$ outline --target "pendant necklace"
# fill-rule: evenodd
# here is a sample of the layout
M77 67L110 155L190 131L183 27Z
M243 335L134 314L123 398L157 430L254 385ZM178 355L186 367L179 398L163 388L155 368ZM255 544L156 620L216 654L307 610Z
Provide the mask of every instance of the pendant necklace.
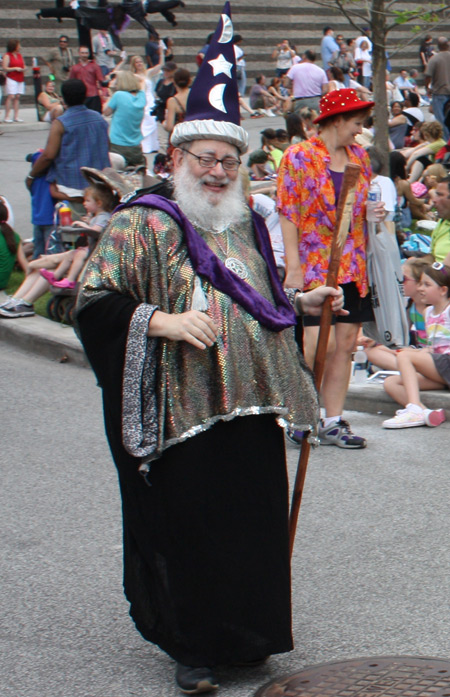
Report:
M226 231L226 250L219 242L219 235L225 231L216 231L210 230L209 232L216 238L219 249L224 254L225 258L224 263L227 269L234 273L243 280L246 280L248 277L248 270L244 263L240 260L235 257L229 255L229 228Z

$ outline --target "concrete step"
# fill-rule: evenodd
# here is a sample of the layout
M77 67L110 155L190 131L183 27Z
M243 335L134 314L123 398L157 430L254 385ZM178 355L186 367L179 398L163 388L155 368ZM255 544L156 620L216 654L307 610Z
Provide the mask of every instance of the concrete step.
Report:
M333 11L304 0L284 0L281 6L267 0L257 3L253 0L237 0L232 3L233 20L236 32L244 36L249 83L261 71L271 77L274 73L274 62L271 58L272 48L283 38L289 38L300 51L310 48L320 52L323 25L332 23L336 31L347 37L358 33L337 10ZM73 45L77 45L75 21L65 19L61 24L53 19L37 20L35 14L41 8L54 8L54 2L47 0L21 0L20 7L16 0L2 0L2 33L4 40L13 36L21 39L24 56L29 66L33 56L39 57L43 75L47 74L43 59L54 45L59 34L64 33L70 37ZM197 0L176 12L179 25L174 29L159 15L150 15L149 20L163 36L171 35L175 40L175 58L179 65L188 68L192 73L196 72L195 56L207 36L215 27L220 10L220 6L211 6L210 0ZM142 54L146 38L145 30L133 21L122 36L128 55ZM418 40L402 50L392 58L393 73L397 73L401 68L419 68ZM400 42L411 36L411 28L407 25L400 25L389 34L388 50L393 51ZM438 24L434 33L450 35L450 19ZM27 78L27 93L23 100L25 104L33 101L32 79L30 74ZM418 4L399 0L396 4L396 9L414 9ZM440 0L432 0L436 5L440 5Z

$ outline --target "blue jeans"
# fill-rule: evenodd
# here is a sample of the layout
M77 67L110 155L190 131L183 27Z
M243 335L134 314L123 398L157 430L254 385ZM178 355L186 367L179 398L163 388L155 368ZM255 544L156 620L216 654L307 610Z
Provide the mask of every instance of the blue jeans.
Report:
M33 243L34 247L33 252L33 259L37 258L41 255L45 254L45 249L47 240L50 233L54 228L54 225L34 225L33 230Z
M437 94L432 96L432 104L433 112L437 121L439 121L443 127L444 131L444 139L447 141L449 138L450 134L448 129L445 125L445 116L444 109L445 105L450 99L450 94Z

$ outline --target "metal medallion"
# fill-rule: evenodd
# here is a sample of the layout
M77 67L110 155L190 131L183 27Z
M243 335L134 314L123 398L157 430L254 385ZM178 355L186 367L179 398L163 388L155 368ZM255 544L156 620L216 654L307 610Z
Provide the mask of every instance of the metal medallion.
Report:
M240 260L233 257L228 257L225 261L225 265L227 269L228 269L234 273L243 280L247 279L248 275L248 271L245 265Z

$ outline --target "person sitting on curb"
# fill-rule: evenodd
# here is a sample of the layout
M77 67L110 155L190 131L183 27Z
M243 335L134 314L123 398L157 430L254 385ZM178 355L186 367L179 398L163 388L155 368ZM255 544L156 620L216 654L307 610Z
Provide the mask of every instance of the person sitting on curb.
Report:
M266 116L275 116L275 113L271 109L276 106L276 100L265 87L266 78L262 73L255 78L255 85L252 86L249 97L250 107L254 110L262 111Z
M8 209L2 197L0 197L0 289L6 288L12 271L17 260L23 270L27 271L28 267L28 263L24 253L21 238L13 229L8 221L10 218Z
M56 93L54 80L50 79L46 82L44 89L40 93L37 99L38 105L39 121L51 123L56 117L61 115L64 111L62 98Z
M444 409L430 410L422 403L419 390L437 390L450 387L450 268L439 262L435 262L424 270L421 281L423 300L427 307L425 311L425 322L428 341L428 346L419 351L409 348L397 352L397 363L400 376L390 376L383 382L384 389L393 399L404 406L393 418L385 420L382 425L387 429L399 429L426 425L433 427L440 425L446 418Z
M404 295L409 298L407 308L407 312L410 331L410 345L420 349L428 345L424 316L426 307L423 297L421 285L420 286L423 271L432 261L431 255L421 258L410 258L405 261L402 268L403 272L403 279ZM389 348L383 344L379 344L360 333L357 339L357 344L363 346L370 363L383 370L398 371L397 350Z
M50 255L46 257L49 263L53 263L52 267L47 266L39 269L41 274L52 286L59 288L74 289L78 279L92 250L92 245L87 245L59 254ZM102 233L109 221L113 210L119 202L118 198L110 189L98 184L93 184L85 190L84 206L88 215L81 221L74 221L74 226ZM45 257L34 262L36 268L44 261ZM54 273L49 268L56 268Z
M7 318L18 318L31 316L35 315L34 302L47 292L51 285L62 288L71 289L75 287L77 279L84 266L91 250L87 245L66 252L42 256L30 262L29 267L30 272L13 295L0 306L0 317ZM111 216L111 212L118 203L118 198L110 189L95 183L86 189L84 203L86 210L91 216L89 221L75 221L73 226L79 226L80 230L86 228L102 232L108 223ZM69 276L67 280L63 278L69 270Z

